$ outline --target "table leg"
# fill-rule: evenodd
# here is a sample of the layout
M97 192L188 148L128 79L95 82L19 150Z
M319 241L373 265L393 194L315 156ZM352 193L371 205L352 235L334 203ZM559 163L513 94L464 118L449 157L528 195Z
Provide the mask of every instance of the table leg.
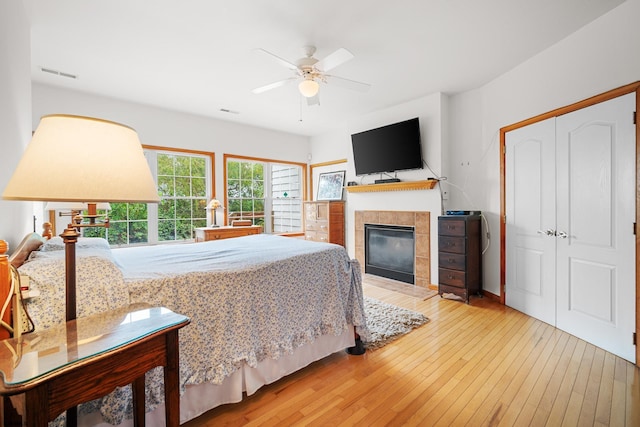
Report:
M145 375L143 375L135 379L132 384L133 404L133 419L135 427L145 427Z
M171 330L166 335L166 361L164 369L165 403L165 415L167 427L178 427L180 419L179 406L180 408L179 375L178 335L178 330Z
M41 385L30 390L25 393L24 417L23 426L30 427L45 427L48 425L49 405L49 401L47 393L48 389L45 385Z

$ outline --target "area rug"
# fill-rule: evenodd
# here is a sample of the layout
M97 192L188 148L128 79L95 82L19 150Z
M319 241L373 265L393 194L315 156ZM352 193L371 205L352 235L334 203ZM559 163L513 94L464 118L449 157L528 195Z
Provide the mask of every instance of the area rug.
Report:
M364 304L368 327L371 333L371 341L364 341L364 347L369 350L375 350L385 345L416 328L428 322L430 320L421 313L385 303L370 297L364 296Z

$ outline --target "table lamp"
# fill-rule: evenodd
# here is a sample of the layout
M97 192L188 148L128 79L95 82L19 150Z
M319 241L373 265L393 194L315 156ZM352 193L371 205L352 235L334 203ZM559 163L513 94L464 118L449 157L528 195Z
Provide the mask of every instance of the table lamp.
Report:
M84 222L82 216L75 216L61 235L65 244L65 269L66 321L76 319L76 267L75 244L80 235L79 228L89 226L108 226L108 219L100 223L96 221L96 204L103 202L122 202L153 203L159 202L157 187L146 160L136 131L129 127L115 122L89 117L66 115L49 115L43 117L2 195L3 199L29 201L87 203L89 224Z
M212 211L213 220L213 224L210 226L214 228L220 227L217 224L216 215L217 209L221 207L222 206L220 202L216 199L212 199L207 206L206 209Z

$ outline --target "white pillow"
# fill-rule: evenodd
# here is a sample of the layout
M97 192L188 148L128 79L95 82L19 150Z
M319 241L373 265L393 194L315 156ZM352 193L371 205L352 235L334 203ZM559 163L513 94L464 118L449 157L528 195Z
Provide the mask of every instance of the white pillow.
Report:
M106 239L97 237L79 237L76 244L76 248L103 248L110 249L109 243ZM45 242L41 249L43 251L50 251L65 250L65 245L63 239L59 236L55 236Z

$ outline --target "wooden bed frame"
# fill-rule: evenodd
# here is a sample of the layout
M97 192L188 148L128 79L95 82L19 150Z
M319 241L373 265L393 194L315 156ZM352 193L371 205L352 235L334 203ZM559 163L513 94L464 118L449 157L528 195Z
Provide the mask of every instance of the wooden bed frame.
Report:
M0 295L2 296L0 299L0 308L5 300L6 296L8 296L10 292L11 272L10 264L9 262L7 253L8 249L8 245L6 241L0 239ZM12 303L10 302L2 318L3 321L9 324L12 324L12 318L11 314L12 308ZM0 340L8 338L12 335L10 333L5 327L0 327Z

